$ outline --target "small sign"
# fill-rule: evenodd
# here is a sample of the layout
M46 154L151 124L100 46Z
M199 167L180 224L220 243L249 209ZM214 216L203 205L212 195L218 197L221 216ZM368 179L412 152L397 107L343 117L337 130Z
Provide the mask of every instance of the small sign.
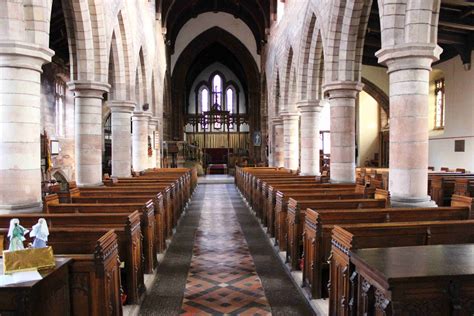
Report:
M57 140L51 140L50 142L51 146L50 144L51 148L50 146L51 151L51 155L59 155L59 141Z
M455 152L465 152L465 140L455 140Z

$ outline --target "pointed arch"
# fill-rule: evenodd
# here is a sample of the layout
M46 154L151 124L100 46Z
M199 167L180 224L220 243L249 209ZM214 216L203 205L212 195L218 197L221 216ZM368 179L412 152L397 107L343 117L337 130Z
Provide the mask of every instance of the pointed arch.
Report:
M310 52L313 38L313 34L315 30L316 18L315 14L311 12L304 25L305 31L302 33L305 34L301 43L299 63L299 77L298 81L299 91L298 96L300 100L306 100L308 97L308 77L310 61Z
M291 80L293 65L293 48L291 47L290 46L286 60L286 64L284 68L285 71L283 80L283 88L284 86L283 95L283 108L281 109L287 110L289 109L290 95L292 92L290 88L291 84L292 86Z
M134 87L134 71L132 55L132 50L131 37L128 33L130 28L125 10L120 10L117 16L118 22L118 27L120 30L121 40L123 53L124 63L124 74L126 97L129 100L131 100L133 93L132 87Z

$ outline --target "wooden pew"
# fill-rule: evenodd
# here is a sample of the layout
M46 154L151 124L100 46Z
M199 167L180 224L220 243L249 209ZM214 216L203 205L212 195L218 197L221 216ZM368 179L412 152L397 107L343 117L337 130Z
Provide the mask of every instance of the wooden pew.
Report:
M354 198L370 198L374 195L368 195L365 187L343 184L314 184L308 185L304 184L300 185L286 184L273 184L269 186L266 195L266 203L263 203L267 220L266 224L269 229L269 234L276 237L276 242L283 246L285 251L286 245L280 241L282 241L282 236L278 237L276 236L280 233L285 234L287 230L281 230L279 229L281 225L286 225L287 205L289 197L295 196L295 198L305 196L305 199L314 194L333 194L333 197L327 196L327 199L339 199L337 195L341 193L350 195Z
M151 196L147 195L127 196L119 195L115 197L111 197L109 194L90 196L80 196L79 191L71 196L71 202L77 204L93 204L130 203L141 203L145 204L149 201ZM161 254L166 248L166 234L165 213L162 194L160 192L153 198L155 214L155 239L156 251Z
M95 203L87 204L75 204L59 203L58 195L48 195L45 201L44 206L46 213L58 214L65 213L83 213L87 214L96 213L126 213L130 214L137 210L139 210L141 217L141 230L143 234L143 251L145 266L144 265L145 272L151 274L157 266L157 256L156 258L157 249L155 233L156 224L155 223L155 213L153 201L149 200L144 203L121 203L99 204Z
M302 237L304 227L306 210L309 208L317 210L359 209L368 208L383 208L387 206L387 199L380 198L370 199L359 199L337 200L297 200L290 198L288 202L287 229L287 242L286 261L290 263L290 267L294 270L299 269L298 261L301 257L303 244L303 235Z
M90 243L94 244L98 239L111 229L117 234L119 245L118 252L121 259L124 263L124 269L126 281L123 284L130 303L134 304L138 304L145 291L144 279L141 235L140 222L140 214L136 211L131 214L46 214L36 213L28 214L0 215L0 226L4 227L8 227L9 223L12 218L18 218L24 227L31 227L36 224L39 218L45 218L51 231L63 229L69 229L75 231L71 235L77 235L77 237L59 237L62 243L75 240L75 238L85 238L88 236L94 236L95 240L90 239ZM82 244L78 241L77 246L63 248L70 253L82 252L88 249L86 244ZM52 245L53 239L52 235L48 243ZM57 248L56 253L60 253L57 247L53 245L53 250Z
M335 226L332 232L332 253L330 261L330 315L352 315L357 309L357 302L347 300L356 289L355 283L354 267L350 265L349 253L355 249L368 248L396 247L426 245L455 244L474 243L474 220L443 221L437 221L402 223L374 224L366 224Z
M173 218L175 204L174 201L174 197L172 194L172 190L170 186L166 186L161 192L157 192L157 189L141 189L121 187L107 187L71 189L69 193L69 202L71 202L73 197L104 197L139 196L148 195L154 199L161 193L163 197L163 219L164 227L166 230L166 237L171 237L173 226Z
M304 267L303 274L304 284L311 290L311 294L315 297L319 297L324 296L324 276L323 272L327 270L326 262L329 258L331 247L331 231L335 225L346 225L360 223L373 223L406 222L460 220L465 220L469 219L470 211L468 207L444 207L440 208L427 208L363 209L341 210L320 210L316 211L311 209L306 210L304 233Z

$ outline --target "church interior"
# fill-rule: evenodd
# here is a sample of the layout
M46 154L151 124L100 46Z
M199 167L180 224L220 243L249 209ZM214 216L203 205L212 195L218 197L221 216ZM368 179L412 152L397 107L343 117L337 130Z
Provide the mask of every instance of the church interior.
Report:
M0 242L2 249L0 280L0 315L332 315L474 315L474 71L472 65L474 42L474 2L467 0L2 0L0 19Z

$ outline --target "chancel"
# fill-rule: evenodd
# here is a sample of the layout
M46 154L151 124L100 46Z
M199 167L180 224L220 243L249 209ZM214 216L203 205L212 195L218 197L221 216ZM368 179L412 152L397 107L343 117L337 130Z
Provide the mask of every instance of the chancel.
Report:
M192 0L3 0L0 17L0 245L0 315L165 315L465 315L474 316L474 73L471 69L474 45L474 4L468 0Z

